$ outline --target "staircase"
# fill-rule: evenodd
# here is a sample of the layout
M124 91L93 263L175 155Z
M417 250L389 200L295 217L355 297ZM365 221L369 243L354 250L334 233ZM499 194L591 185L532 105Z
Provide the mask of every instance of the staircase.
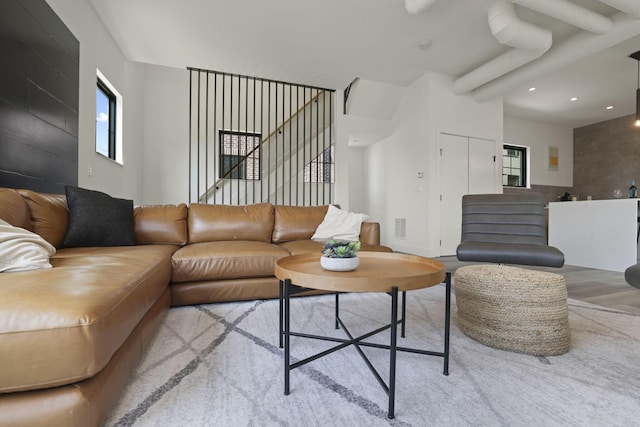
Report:
M197 198L200 203L240 205L263 202L300 206L331 203L333 184L304 182L304 172L305 166L333 144L333 92L320 90L317 94L275 128L270 134L263 138L258 147L247 152L242 158L246 159L256 151L260 150L260 179L252 180L234 178L234 171L243 166L246 160L241 160L237 163Z

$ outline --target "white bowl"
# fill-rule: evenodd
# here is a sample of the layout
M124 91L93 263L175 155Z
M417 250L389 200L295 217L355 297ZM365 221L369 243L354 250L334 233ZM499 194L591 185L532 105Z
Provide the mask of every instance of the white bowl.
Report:
M323 255L320 259L320 263L322 267L326 270L333 271L351 271L356 269L359 265L359 257L347 258L330 258Z

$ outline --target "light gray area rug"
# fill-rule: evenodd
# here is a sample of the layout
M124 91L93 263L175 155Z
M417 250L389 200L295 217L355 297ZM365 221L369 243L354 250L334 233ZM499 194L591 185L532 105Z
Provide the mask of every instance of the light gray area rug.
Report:
M278 348L278 300L215 304L172 308L149 349L104 425L111 426L372 426L383 425L420 426L629 426L640 423L640 316L569 300L572 347L568 354L550 357L537 357L489 348L464 335L458 327L454 298L452 312L450 376L442 375L442 358L406 353L398 353L395 420L386 419L387 397L354 348L350 347L291 371L291 395L283 395L283 351ZM444 316L444 284L433 288L408 293L407 337L399 340L399 345L442 351ZM388 322L390 299L386 294L346 294L341 296L341 318L356 336ZM292 330L343 337L343 331L334 329L332 295L294 298L291 302ZM334 344L325 342L292 337L292 357L299 360ZM366 353L384 377L388 371L388 351L365 347ZM387 330L371 341L387 342L389 334Z

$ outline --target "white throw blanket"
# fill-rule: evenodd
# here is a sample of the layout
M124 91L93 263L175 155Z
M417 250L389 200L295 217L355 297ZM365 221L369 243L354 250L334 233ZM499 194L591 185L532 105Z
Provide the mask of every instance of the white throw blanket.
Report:
M19 227L15 227L0 219L0 272L11 272L31 270L43 268L51 268L52 266L49 261L50 257L55 254L56 250L53 246L37 234Z

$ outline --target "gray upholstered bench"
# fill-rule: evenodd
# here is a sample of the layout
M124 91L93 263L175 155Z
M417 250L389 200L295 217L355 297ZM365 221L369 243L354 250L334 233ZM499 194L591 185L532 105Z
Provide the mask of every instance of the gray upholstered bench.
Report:
M461 261L486 262L510 264L562 267L564 263L564 255L560 250L547 244L543 196L536 193L525 193L521 194L483 194L465 195L462 199L462 227L461 242L457 248L456 257Z
M454 286L460 326L465 334L484 344L495 348L534 355L559 355L567 352L570 347L570 336L568 320L567 291L564 277L558 274L501 265L473 265L458 268L454 275Z

